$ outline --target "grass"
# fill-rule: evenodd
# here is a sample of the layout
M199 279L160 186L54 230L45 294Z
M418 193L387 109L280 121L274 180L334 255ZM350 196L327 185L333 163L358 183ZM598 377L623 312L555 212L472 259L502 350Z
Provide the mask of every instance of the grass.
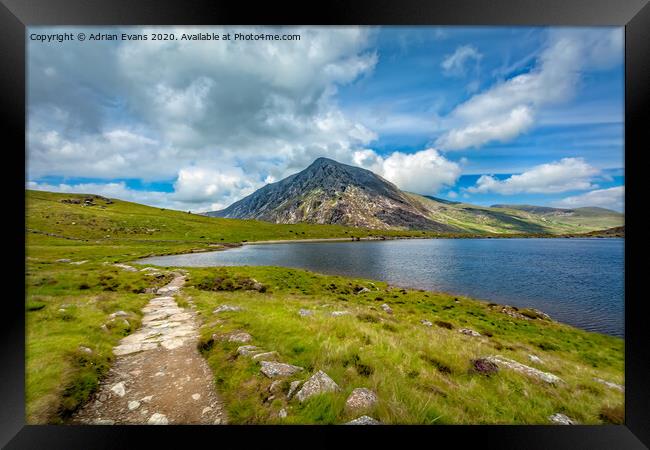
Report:
M367 413L387 423L547 423L547 415L560 411L583 423L613 423L622 418L623 395L591 380L595 377L623 383L623 340L538 319L515 320L484 303L430 292L392 288L383 283L273 267L223 269L189 269L190 286L185 289L202 317L200 348L214 372L216 387L226 403L232 423L340 423L355 417L344 409L345 398L354 387L368 387L379 393L379 405ZM112 346L139 326L143 307L153 295L148 291L169 281L113 267L112 263L133 261L145 256L220 249L246 241L346 237L446 237L440 234L415 231L381 231L312 224L285 225L213 218L93 197L93 206L83 206L84 195L27 191L26 332L26 397L27 423L65 423L70 414L91 395L113 361ZM235 356L237 345L212 338L238 329L253 334L255 345L278 351L283 361L305 367L307 375L321 368L341 386L343 392L315 397L304 404L287 403L281 394L269 400L269 380L262 376L256 363ZM471 371L471 359L497 353L529 365L527 355L532 352L545 362L540 368L566 379L566 387L550 387L504 370L489 378ZM225 303L242 306L245 310L212 315L215 306ZM456 332L461 327L474 329L487 337L478 340ZM111 321L110 314L119 310L128 312L127 323L120 318ZM328 312L345 309L352 314L333 318ZM274 416L284 406L290 414L282 421ZM388 316L379 306L386 302L395 313ZM315 311L310 317L297 315L300 308ZM420 324L422 318L435 324L430 328Z
M216 386L226 403L231 422L244 424L281 423L327 424L344 422L359 416L345 411L345 398L355 387L366 387L376 391L381 401L369 414L385 423L405 424L548 424L549 415L560 411L584 424L609 423L623 403L623 394L592 381L596 377L623 383L623 340L583 331L551 321L513 319L484 302L432 292L392 288L381 282L321 275L306 271L273 267L245 267L222 269L190 269L190 286L186 288L203 320L200 348L215 373ZM284 388L294 379L304 379L318 370L323 370L343 388L340 393L325 394L301 404L295 400L287 402L283 394L268 402L270 380L261 374L257 363L236 353L239 345L219 338L235 331L246 331L254 337L252 344L279 353L282 361L303 367L307 370L286 380ZM566 381L566 385L552 386L504 369L489 378L472 371L472 359L496 354L501 355L558 375ZM267 286L267 292L247 290L233 282L231 290L210 290L207 280L214 279L253 279ZM213 314L213 309L222 304L242 306L242 311ZM456 331L460 328L470 328L492 337L472 338ZM387 315L374 298L382 296L395 312ZM426 327L419 322L423 319L439 322L442 326ZM336 317L329 315L334 310L346 310L353 314ZM275 417L282 407L290 413L285 420ZM531 353L542 359L542 364L531 363L527 357ZM299 309L310 309L314 314L305 317L298 315ZM357 286L367 287L371 292L352 294Z

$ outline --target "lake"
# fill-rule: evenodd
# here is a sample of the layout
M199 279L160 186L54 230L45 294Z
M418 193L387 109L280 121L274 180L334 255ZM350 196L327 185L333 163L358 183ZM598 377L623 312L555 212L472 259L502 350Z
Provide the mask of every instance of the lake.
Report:
M611 238L603 239L430 239L342 242L289 243L248 245L223 251L144 258L138 262L163 266L211 266L270 265L309 269L321 273L377 279L399 286L441 291L514 306L537 308L547 313L554 319L586 330L624 337L624 239Z

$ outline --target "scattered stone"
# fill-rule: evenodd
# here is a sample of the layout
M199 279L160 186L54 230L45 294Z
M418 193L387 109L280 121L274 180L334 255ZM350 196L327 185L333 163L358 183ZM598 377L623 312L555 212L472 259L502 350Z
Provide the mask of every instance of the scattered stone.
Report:
M139 271L135 268L126 264L116 263L117 264L113 264L113 266L120 268L126 271L132 272L136 272Z
M204 415L209 412L212 411L213 408L208 406L208 407L203 408L202 413L200 414Z
M237 348L237 354L244 356L247 356L254 355L262 351L264 351L253 345L244 345Z
M85 263L89 261L88 260L84 260L80 261L70 262L70 264L79 265L85 264Z
M201 395L197 393L193 394L191 395L193 396L191 396L193 400L198 401L201 397Z
M215 314L228 311L238 311L242 310L242 308L238 306L224 305L222 305L218 307L213 311L213 314Z
M305 309L300 309L299 311L299 315L304 317L305 316L309 316L313 314L312 311Z
M622 392L625 392L625 388L624 386L598 378L593 378L593 380L600 383L605 385L610 388L618 390Z
M166 425L168 424L168 420L166 416L162 414L158 413L154 413L149 419L147 423L150 425Z
M324 371L320 370L316 373L304 383L302 387L296 394L296 398L301 402L303 402L312 396L323 393L339 391L341 389Z
M105 402L108 398L106 394L100 394L98 400L101 402Z
M69 259L65 259L66 258L62 259L58 259L54 262L63 263L68 263L73 262Z
M533 308L531 308L532 311L537 314L538 317L540 317L545 320L552 320L550 316L546 313L540 310Z
M124 382L120 382L111 387L111 391L115 393L117 395L121 397L125 396L125 387Z
M388 304L385 303L381 305L381 308L388 314L393 314L393 310L392 309Z
M138 401L129 401L128 404L128 409L131 411L136 409L142 404Z
M574 421L567 416L563 414L559 413L556 413L552 415L547 418L552 422L556 424L565 425L575 425L575 421Z
M110 318L123 317L127 317L130 315L124 311L120 310L118 311L113 313L109 315Z
M152 395L144 397L140 400L143 402L147 402L147 403L151 401L153 397L154 396L150 396Z
M237 333L232 334L228 337L228 341L231 342L246 343L251 341L253 337L249 334L244 332L239 332Z
M304 368L284 363L268 361L260 361L261 367L260 371L269 378L273 378L290 376L300 371L304 370Z
M528 320L532 320L531 318L527 317L520 313L513 307L508 305L504 305L501 309L501 313L503 313L511 317L518 319Z
M458 331L463 334L474 337L480 337L481 335L481 334L471 329L466 328L462 328L458 330Z
M420 321L422 322L421 323L426 326L431 327L432 327L433 323L429 321L424 319Z
M252 359L256 361L260 361L265 360L263 361L276 360L279 356L279 355L277 351L273 351L269 352L259 353L253 356L252 355Z
M278 417L283 419L287 417L287 412L285 408L282 408L278 413Z
M268 390L270 393L277 393L280 391L282 383L282 381L278 380L276 380L272 382L269 387Z
M532 367L530 367L513 360L505 358L499 355L491 356L484 358L500 367L502 366L548 383L551 384L563 383L564 381L556 375L538 370Z
M530 361L538 364L542 364L543 362L539 357L535 355L529 354L528 357Z
M346 423L346 425L379 425L382 423L371 417L365 415Z
M473 371L480 374L489 376L498 372L498 366L493 362L485 358L479 358L471 361Z
M292 381L290 384L289 390L287 394L287 400L290 400L293 395L297 390L301 384L303 380L295 380L297 381Z
M212 423L215 425L221 425L223 422L222 418L218 418Z
M370 289L366 288L368 287L364 287L362 288L356 292L356 294L360 294L370 292Z
M79 349L81 351L88 354L92 354L93 353L92 349L89 348L84 346L80 346Z
M345 406L347 410L352 411L356 411L367 410L373 408L377 404L378 400L376 393L369 389L365 388L355 388L351 393L347 399Z
M331 316L335 316L335 317L339 316L348 315L351 313L347 311L333 311L331 314Z

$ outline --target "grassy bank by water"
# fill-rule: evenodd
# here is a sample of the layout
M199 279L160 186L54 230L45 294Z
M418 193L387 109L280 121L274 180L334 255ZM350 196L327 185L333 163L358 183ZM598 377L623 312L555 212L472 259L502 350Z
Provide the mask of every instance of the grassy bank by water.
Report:
M547 416L560 411L583 424L622 420L623 394L592 379L623 383L623 341L540 319L516 319L485 303L428 292L390 288L383 283L320 275L301 270L244 267L224 269L188 269L189 278L182 303L191 297L203 321L201 349L215 373L215 386L224 398L232 423L340 423L354 416L343 408L347 392L358 386L376 390L380 402L369 414L387 423L548 423ZM60 423L91 394L113 360L112 346L139 326L142 306L155 295L149 292L169 279L152 277L145 272L130 272L114 265L146 256L223 248L224 244L266 240L373 236L410 237L441 237L420 232L362 230L328 225L277 225L260 222L217 219L94 197L90 205L84 205L85 195L27 192L26 398L28 423ZM315 397L303 404L287 402L283 393L268 402L270 381L259 373L258 363L236 355L238 344L219 339L235 329L251 333L253 345L277 351L282 361L304 367L305 371L293 378L305 378L320 368L337 382L343 391ZM503 368L490 377L471 372L471 359L496 353L562 377L567 385L551 386ZM241 312L211 313L221 303L242 306ZM245 290L247 278L254 278L264 285L264 292ZM462 326L482 333L477 339L457 332ZM275 416L282 407L289 413L283 421ZM388 315L380 306L386 302L394 311ZM329 314L336 310L350 312L337 318ZM530 362L528 354L537 355L543 363ZM300 308L312 310L311 316L297 314ZM366 287L369 292L355 293L356 287ZM421 320L431 321L432 327L421 324ZM110 316L122 310L126 315Z

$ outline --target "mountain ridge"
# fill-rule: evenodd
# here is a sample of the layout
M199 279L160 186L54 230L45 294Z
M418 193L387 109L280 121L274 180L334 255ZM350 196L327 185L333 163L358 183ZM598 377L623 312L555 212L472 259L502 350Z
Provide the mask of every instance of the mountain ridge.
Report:
M267 222L290 224L303 222L321 224L333 224L378 229L430 230L443 232L460 233L502 232L507 233L549 233L553 234L586 232L623 225L623 215L614 211L595 207L568 209L528 205L494 205L490 207L462 203L400 190L396 185L369 170L341 163L325 157L319 157L303 170L276 182L268 184L224 209L203 214L213 217L262 220Z

